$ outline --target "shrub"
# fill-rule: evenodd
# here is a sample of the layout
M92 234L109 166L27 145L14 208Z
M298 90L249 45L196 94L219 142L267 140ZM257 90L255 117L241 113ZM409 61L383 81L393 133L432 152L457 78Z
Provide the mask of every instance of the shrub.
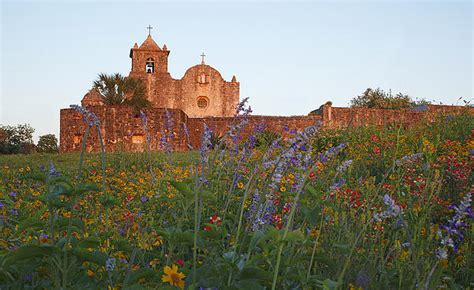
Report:
M53 134L48 134L39 137L39 140L36 147L36 151L40 153L58 153L58 141L55 135Z
M0 154L27 154L31 153L35 151L35 146L32 139L34 130L29 124L22 124L24 125L8 126L0 126Z
M430 103L423 99L415 101L408 95L401 93L395 94L397 95L392 95L391 91L388 93L379 88L375 89L369 88L364 91L362 95L356 97L351 100L351 107L377 108L384 109L395 109L408 108L419 105L426 105Z

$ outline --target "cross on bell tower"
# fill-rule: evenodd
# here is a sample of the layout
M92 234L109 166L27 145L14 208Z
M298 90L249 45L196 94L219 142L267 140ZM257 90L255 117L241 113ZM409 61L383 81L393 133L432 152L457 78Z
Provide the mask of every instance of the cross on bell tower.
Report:
M206 55L205 56L204 52L200 55L201 57L201 64L204 65L205 63L204 59Z
M153 29L153 26L152 28L150 24L147 28L149 31L149 37L151 34L151 29Z

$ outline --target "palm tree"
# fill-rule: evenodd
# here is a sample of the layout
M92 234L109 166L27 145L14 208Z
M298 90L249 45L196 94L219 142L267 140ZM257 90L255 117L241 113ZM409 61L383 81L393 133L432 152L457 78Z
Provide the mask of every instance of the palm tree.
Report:
M146 89L142 80L123 76L118 73L111 75L100 73L93 86L99 93L103 101L107 105L128 105L133 107L138 110L149 106L150 104L146 97Z

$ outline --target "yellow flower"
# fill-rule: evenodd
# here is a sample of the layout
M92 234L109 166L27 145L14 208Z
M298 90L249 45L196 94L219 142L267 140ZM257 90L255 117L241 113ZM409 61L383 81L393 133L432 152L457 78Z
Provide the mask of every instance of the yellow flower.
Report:
M70 218L71 216L71 212L64 212L63 215L65 218Z
M317 237L320 233L320 231L316 229L312 229L310 233L310 236L313 237Z
M401 261L405 261L409 256L410 252L406 250L403 250L400 255L400 259Z
M465 261L464 256L460 255L459 255L454 259L454 263L456 267L460 267L464 265L465 265Z
M426 229L424 226L421 230L421 234L422 236L426 236Z
M95 272L89 269L87 270L87 274L89 277L93 277L95 274Z
M164 270L165 275L162 275L162 282L167 282L171 284L169 285L180 287L178 288L184 289L184 281L181 279L185 278L185 274L179 272L178 270L178 266L173 264L171 268L168 266L165 267Z
M281 192L285 192L286 190L286 189L283 185L280 189Z
M159 259L155 259L157 258L154 259L149 262L149 264L152 268L156 268L154 267L159 264Z
M446 259L441 259L439 262L441 267L444 268L448 268L448 260Z
M349 289L352 290L362 290L362 288L360 287L358 287L350 283L349 285Z
M237 187L240 189L244 188L244 184L242 182L238 182Z
M420 204L416 203L414 205L413 203L412 210L415 214L417 214L421 211L421 207Z

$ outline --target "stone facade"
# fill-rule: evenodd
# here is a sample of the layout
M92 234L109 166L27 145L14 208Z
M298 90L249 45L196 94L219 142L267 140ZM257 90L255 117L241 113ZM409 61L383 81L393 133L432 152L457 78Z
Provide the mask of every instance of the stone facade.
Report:
M143 120L132 108L125 106L108 106L103 103L98 92L92 88L84 97L81 104L96 115L100 121L100 132L107 152L120 151L144 151L149 145L151 150L165 150L163 139L176 151L188 150L190 144L194 149L200 146L204 125L207 124L216 135L224 135L232 124L239 121L240 116L235 117L235 108L239 101L239 84L234 76L230 82L225 81L217 70L203 62L188 69L181 79L173 79L168 71L168 57L170 52L164 44L161 48L149 35L142 45L135 44L130 53L132 67L129 76L143 79L147 88L147 97L153 105L145 111L148 125L144 126ZM285 139L294 131L299 131L318 122L322 122L324 128L335 128L351 126L380 125L395 123L410 126L425 122L433 122L437 115L457 114L464 110L468 110L473 113L473 108L450 106L424 106L413 109L391 110L386 109L344 108L332 107L332 102L328 102L306 116L248 116L248 123L243 129L241 138L245 139L258 127L277 132ZM80 152L86 126L80 113L72 109L62 109L60 113L60 152ZM96 128L92 128L86 147L87 151L100 151L100 144Z
M139 47L136 43L130 51L130 57L132 61L132 65L129 77L139 78L145 83L147 90L147 97L154 108L166 108L179 109L183 111L190 117L207 117L211 116L226 117L233 116L235 108L239 101L239 83L234 76L230 82L225 81L220 73L214 68L205 64L203 59L201 64L196 65L189 68L181 79L173 79L168 70L168 59L170 52L164 44L161 48L150 35ZM91 90L84 97L81 104L86 107L103 105L98 94L95 90Z
M234 117L214 117L192 118L179 109L151 108L145 111L148 120L146 132L142 120L129 106L91 106L87 108L96 114L101 121L101 134L104 140L105 150L109 152L120 151L145 151L147 145L146 140L148 135L151 151L165 150L161 141L165 138L175 151L184 151L189 149L188 144L196 149L200 146L204 125L207 124L216 135L224 135L232 124L239 121L240 116ZM458 114L465 109L474 114L474 108L450 106L428 106L422 110L412 110L408 109L398 110L356 108L337 108L328 103L320 107L317 113L304 116L248 116L248 124L243 128L242 135L243 140L249 136L257 126L280 133L284 139L289 136L291 132L299 131L318 122L322 122L324 128L352 127L356 126L397 124L407 126L413 126L426 122L433 122L438 115ZM73 109L62 109L60 113L60 152L77 152L81 150L81 143L86 126L81 115ZM86 147L87 151L100 151L100 145L97 132L94 127L89 136ZM166 122L173 124L171 129L166 127ZM184 131L186 127L189 134Z

